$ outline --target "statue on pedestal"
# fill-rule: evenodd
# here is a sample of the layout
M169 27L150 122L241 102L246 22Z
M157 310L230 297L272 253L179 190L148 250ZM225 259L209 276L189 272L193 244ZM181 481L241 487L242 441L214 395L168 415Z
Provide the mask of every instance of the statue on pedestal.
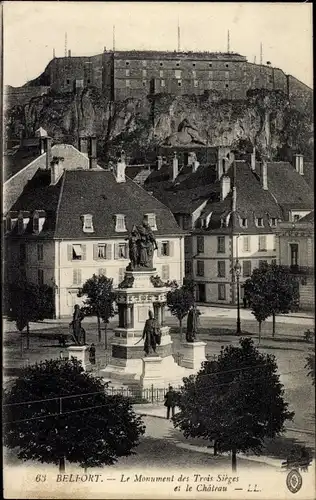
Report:
M129 249L130 263L127 269L129 270L140 269L153 269L153 256L154 252L158 247L152 231L148 223L145 220L141 226L133 226L133 227L128 239L129 243Z
M161 335L159 325L156 319L155 319L152 311L149 311L149 317L146 321L144 327L142 339L146 340L145 341L144 346L145 355L147 356L150 354L156 354L156 349L157 345L160 345Z
M195 342L198 331L199 321L199 317L201 313L197 309L195 304L194 304L188 313L187 322L186 341L190 343Z
M74 307L73 320L69 324L69 326L72 330L71 336L74 341L75 345L85 345L86 335L85 330L82 328L81 323L84 317L83 313L80 309L79 305L76 304Z

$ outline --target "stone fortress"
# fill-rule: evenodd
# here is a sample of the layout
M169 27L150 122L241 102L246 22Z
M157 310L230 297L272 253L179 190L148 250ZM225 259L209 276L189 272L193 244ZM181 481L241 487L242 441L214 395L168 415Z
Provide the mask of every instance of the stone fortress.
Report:
M7 88L6 93L16 101L25 99L28 94L36 92L36 86L40 91L39 95L50 90L59 93L74 93L89 87L94 87L105 93L111 101L120 101L130 98L141 98L151 95L163 94L182 95L189 94L202 95L209 92L217 99L246 99L248 90L261 89L282 91L296 107L300 108L311 94L312 90L293 76L285 74L281 69L273 67L270 63L265 65L248 62L245 56L232 52L194 52L160 51L109 51L105 49L102 54L89 57L72 57L70 50L67 57L53 57L41 75L20 88Z

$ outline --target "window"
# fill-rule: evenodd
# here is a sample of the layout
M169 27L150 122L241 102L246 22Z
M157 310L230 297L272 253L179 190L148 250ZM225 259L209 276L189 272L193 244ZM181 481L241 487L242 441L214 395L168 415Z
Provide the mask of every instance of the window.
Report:
M197 65L194 63L192 63L193 67L195 67Z
M116 222L115 231L118 232L124 232L126 231L125 220L125 215L121 214L116 214Z
M94 232L93 223L93 217L91 214L87 214L82 216L83 224L83 232L90 233Z
M194 70L192 70L192 75L195 79L196 75L196 71Z
M213 82L211 81L208 82L208 87L210 90L213 89Z
M176 66L179 66L180 64L181 63L176 63Z
M44 282L44 271L42 269L38 269L38 284L39 286L43 286Z
M265 251L267 250L266 243L266 236L264 235L259 235L259 251Z
M182 81L180 80L178 80L178 87L181 87L182 85Z
M85 248L86 247L80 244L73 244L75 245L70 245L71 249L71 259L69 260L84 260L83 248Z
M9 232L12 230L12 220L10 216L8 215L6 218L6 231Z
M225 78L226 80L229 79L229 72L225 71Z
M73 285L81 285L82 282L81 269L73 269Z
M165 80L161 80L161 87L165 87Z
M225 253L225 237L223 236L218 236L217 239L217 253Z
M129 61L126 61L126 66L129 66Z
M294 243L296 244L290 244L290 265L296 267L298 264L298 244Z
M226 68L230 67L228 66L230 65L226 64Z
M250 277L251 275L251 261L245 260L242 263L243 277Z
M169 256L170 254L170 245L169 241L163 241L161 244L161 255L164 256Z
M169 265L167 264L168 265L163 265L162 268L162 279L165 280L169 280Z
M99 268L98 273L99 276L106 276L106 269L104 268Z
M204 236L199 236L201 235L197 236L197 252L200 253L204 253Z
M128 79L125 80L126 87L130 87L130 80Z
M159 71L159 76L162 78L164 75L164 71L162 70Z
M160 62L160 66L163 66L163 64L164 63Z
M198 80L194 80L194 87L197 88L198 86Z
M250 236L243 236L243 241L242 239L243 245L243 252L249 252L250 250Z
M39 261L43 261L43 244L38 244L37 247L37 260Z
M182 78L181 77L181 70L175 70L175 77L178 79Z
M98 259L106 259L106 244L98 244L97 249L97 255Z
M226 262L224 261L219 261L217 262L218 272L218 277L225 277L226 275Z
M24 229L24 222L23 215L19 214L18 219L18 234L22 234Z
M185 275L191 275L192 273L192 262L190 261L185 261Z
M241 227L247 228L248 224L247 222L247 218L241 218Z
M128 257L127 244L125 243L119 243L118 246L118 258L121 259L127 259Z
M197 276L204 276L204 261L198 260L197 263Z
M156 219L156 215L152 213L148 213L150 214L145 214L145 221L147 222L149 226L153 231L157 230Z
M88 78L87 83L90 84L90 79L89 80Z
M143 83L143 87L146 87L147 85L147 80L143 80L142 85Z
M127 69L125 71L125 76L128 76L126 77L130 76L130 71L131 70Z
M230 86L227 84L224 86L227 88Z
M223 284L218 284L218 300L226 300L226 286Z
M34 214L33 217L33 231L34 233L38 233L39 231L39 218L38 214Z
M147 61L145 60L142 61L143 66L147 67L145 66L147 66Z
M271 259L271 263L272 265L276 265L276 261L277 263L276 259Z
M142 75L143 77L147 77L147 70L145 69L142 70Z
M263 227L263 218L261 217L256 219L256 223L257 227Z
M70 80L68 78L67 80L67 84L70 84Z
M209 63L209 67L212 67L212 63Z
M293 216L293 221L296 222L300 220L300 215L296 214Z
M19 247L19 257L20 263L24 263L26 260L26 246L23 242Z
M277 223L277 219L275 218L271 218L270 221L270 226L272 227L276 227Z

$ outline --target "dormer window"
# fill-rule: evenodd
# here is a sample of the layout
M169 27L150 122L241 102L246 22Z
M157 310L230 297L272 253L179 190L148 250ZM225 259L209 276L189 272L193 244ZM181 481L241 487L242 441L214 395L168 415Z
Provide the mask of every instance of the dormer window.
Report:
M22 234L24 230L24 223L23 214L19 214L18 219L18 234Z
M125 215L121 214L117 214L115 215L116 219L115 231L118 232L126 232L125 217Z
M8 215L7 214L6 221L6 232L11 232L12 228L12 220L10 216Z
M241 217L240 222L241 227L246 228L247 228L248 224L247 218L242 218Z
M257 227L262 227L264 226L263 222L263 218L261 217L260 217L256 219L256 223Z
M150 213L147 214L146 213L144 218L145 220L146 221L151 229L151 230L156 231L157 229L156 218L156 214Z
M83 232L90 233L94 232L93 223L93 216L90 214L86 214L82 216L83 224Z
M39 215L36 211L33 215L33 233L38 233L39 231Z
M270 226L272 227L276 227L277 225L277 218L270 218Z

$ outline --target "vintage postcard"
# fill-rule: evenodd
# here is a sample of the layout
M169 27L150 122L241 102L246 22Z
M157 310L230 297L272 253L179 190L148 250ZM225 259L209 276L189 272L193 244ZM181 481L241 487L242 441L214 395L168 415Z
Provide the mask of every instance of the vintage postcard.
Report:
M2 210L3 260L3 347L4 497L8 499L250 499L315 499L315 397L314 254L312 5L308 3L194 2L105 2L3 1L1 6L2 74L1 88L3 205Z

